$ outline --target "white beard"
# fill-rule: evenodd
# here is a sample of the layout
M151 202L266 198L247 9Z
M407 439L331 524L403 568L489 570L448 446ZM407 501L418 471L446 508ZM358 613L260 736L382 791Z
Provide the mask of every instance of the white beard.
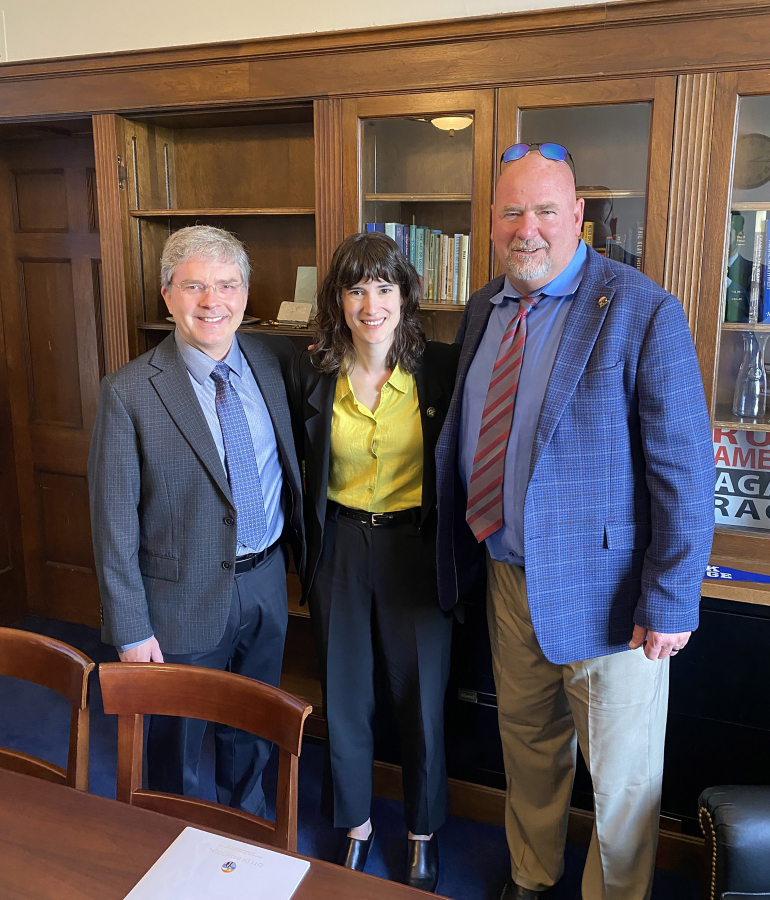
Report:
M504 268L510 278L521 281L531 281L539 279L548 274L552 266L552 261L550 257L549 248L545 246L545 257L538 263L534 258L520 260L513 255L514 251L509 248L504 260ZM519 247L515 249L533 249Z

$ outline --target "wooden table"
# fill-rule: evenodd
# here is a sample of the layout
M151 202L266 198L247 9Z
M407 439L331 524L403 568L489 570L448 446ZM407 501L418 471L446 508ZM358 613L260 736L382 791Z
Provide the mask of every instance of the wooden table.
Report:
M0 899L5 900L121 900L186 826L183 821L30 777L0 770ZM347 870L327 862L310 859L310 869L293 896L293 900L415 900L432 896L397 883Z

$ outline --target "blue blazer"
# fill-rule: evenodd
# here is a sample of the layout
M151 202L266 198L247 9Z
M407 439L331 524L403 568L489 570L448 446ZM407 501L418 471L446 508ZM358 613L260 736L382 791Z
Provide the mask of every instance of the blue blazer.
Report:
M710 425L698 363L684 311L678 300L631 267L603 257L589 248L585 275L574 298L546 391L534 442L524 514L526 573L529 605L537 638L548 660L562 664L625 650L635 623L662 632L690 631L697 627L701 583L710 552L714 524L713 501L715 473ZM439 595L443 608L452 608L483 574L484 555L465 522L466 497L457 471L460 409L466 377L493 308L489 300L503 288L502 275L471 296L456 339L462 346L455 390L437 447L438 534L437 541Z

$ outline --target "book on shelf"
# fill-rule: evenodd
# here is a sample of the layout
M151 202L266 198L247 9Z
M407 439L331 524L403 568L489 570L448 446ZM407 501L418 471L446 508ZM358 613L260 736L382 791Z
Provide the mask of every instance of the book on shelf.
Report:
M458 280L460 287L460 293L458 298L458 302L463 304L467 302L468 296L468 276L469 268L468 264L469 258L469 236L463 234L461 237L461 242L459 258L459 271Z
M594 223L591 221L584 221L583 224L581 234L580 236L587 245L593 246L594 232Z
M636 239L635 243L636 263L636 268L641 271L642 269L644 242L644 225L639 223L636 227Z
M763 311L760 307L764 305L764 286L766 281L765 266L765 261L767 250L767 211L757 211L755 221L754 244L748 308L748 324L757 324L763 317Z
M450 235L424 225L389 222L385 223L366 223L366 232L379 231L391 237L415 269L420 279L422 301L463 304L467 301L469 277L469 235L458 233Z

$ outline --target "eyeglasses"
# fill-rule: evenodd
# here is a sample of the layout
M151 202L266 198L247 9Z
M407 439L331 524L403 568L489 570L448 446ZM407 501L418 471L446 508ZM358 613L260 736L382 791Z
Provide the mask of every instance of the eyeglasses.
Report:
M519 143L509 146L503 153L500 160L501 164L517 160L522 158L534 150L538 151L542 157L550 160L563 162L567 161L574 175L575 169L574 162L568 150L563 146L559 144L550 142L542 143Z
M201 282L191 281L192 282L170 283L177 288L186 296L190 298L202 298L208 294L210 288L218 298L224 299L236 296L243 286L241 282L223 281L211 284Z

